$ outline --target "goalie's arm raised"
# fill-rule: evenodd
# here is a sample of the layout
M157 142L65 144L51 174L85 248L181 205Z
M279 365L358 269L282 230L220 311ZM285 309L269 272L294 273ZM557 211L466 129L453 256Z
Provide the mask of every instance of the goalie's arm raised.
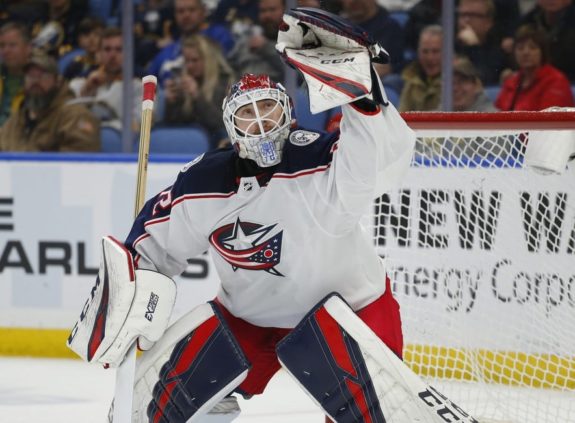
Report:
M364 209L370 205L374 199L399 183L410 163L415 142L415 134L407 125L393 106L379 107L370 112L360 108L356 103L342 106L343 117L340 124L340 138L333 159L334 163L333 168L338 195L346 208L351 211Z
M373 69L372 62L384 63L389 59L385 50L360 28L332 14L317 9L296 8L285 14L280 30L276 47L286 62L302 74L307 83L311 112L317 112L342 105L343 117L340 128L340 138L334 151L331 173L332 177L328 192L331 198L328 202L333 204L334 195L345 213L361 214L369 207L374 198L396 185L409 165L415 142L415 136L396 110L386 99L379 78Z

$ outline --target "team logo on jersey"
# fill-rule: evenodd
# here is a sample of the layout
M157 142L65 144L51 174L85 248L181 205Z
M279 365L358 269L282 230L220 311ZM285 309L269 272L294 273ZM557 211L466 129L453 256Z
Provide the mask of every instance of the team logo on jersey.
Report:
M274 268L280 263L283 231L274 230L277 224L269 225L264 225L242 221L238 218L235 223L225 225L213 231L209 238L209 241L222 258L230 264L235 272L239 268L249 270L263 270L277 276L284 276Z
M309 144L313 142L319 138L320 134L318 133L302 130L296 130L290 134L289 139L291 143L297 146L304 146Z

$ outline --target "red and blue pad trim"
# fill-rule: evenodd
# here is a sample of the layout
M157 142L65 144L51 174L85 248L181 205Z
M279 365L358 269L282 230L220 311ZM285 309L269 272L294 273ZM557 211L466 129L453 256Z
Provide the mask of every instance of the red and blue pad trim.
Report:
M169 359L162 367L159 374L159 379L152 391L153 399L147 407L147 415L151 423L184 423L199 410L202 406L251 367L240 347L227 326L216 305L210 302L215 314L191 332L176 344Z
M331 297L339 294L333 293L322 300L276 347L278 357L283 366L294 376L330 417L339 423L386 423L370 375L358 344L337 322L327 311L323 305Z
M354 81L324 72L320 70L296 61L286 56L285 60L295 69L305 73L316 79L322 83L327 85L338 91L339 91L353 99L364 96L369 93L368 88Z

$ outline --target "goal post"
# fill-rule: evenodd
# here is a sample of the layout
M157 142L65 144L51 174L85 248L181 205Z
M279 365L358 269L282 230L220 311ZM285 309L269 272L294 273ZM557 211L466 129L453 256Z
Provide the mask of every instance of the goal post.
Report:
M417 373L481 421L518 423L575 422L575 161L567 165L571 148L556 149L560 144L575 143L575 111L550 112L460 113L406 113L402 116L418 135L411 166L401 187L379 198L375 205L375 241L380 253L386 260L395 295L401 306L405 340L405 361ZM546 142L542 150L554 167L553 171L536 170L526 165L526 146L542 139Z

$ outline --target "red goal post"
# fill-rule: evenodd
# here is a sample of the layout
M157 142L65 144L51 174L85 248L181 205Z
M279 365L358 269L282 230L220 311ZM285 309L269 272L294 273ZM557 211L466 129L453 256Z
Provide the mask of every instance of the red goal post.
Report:
M490 113L486 112L405 112L400 114L412 129L439 129L443 128L460 129L487 129L491 128L500 129L575 129L575 107L571 110L543 111L523 111Z
M401 114L418 135L415 155L402 187L385 195L376 202L374 234L380 253L386 259L395 294L401 306L405 338L405 362L422 377L483 422L530 423L575 422L575 246L575 165L560 166L559 172L544 175L525 166L525 150L530 141L549 135L553 144L575 139L575 111L481 113L412 112Z

